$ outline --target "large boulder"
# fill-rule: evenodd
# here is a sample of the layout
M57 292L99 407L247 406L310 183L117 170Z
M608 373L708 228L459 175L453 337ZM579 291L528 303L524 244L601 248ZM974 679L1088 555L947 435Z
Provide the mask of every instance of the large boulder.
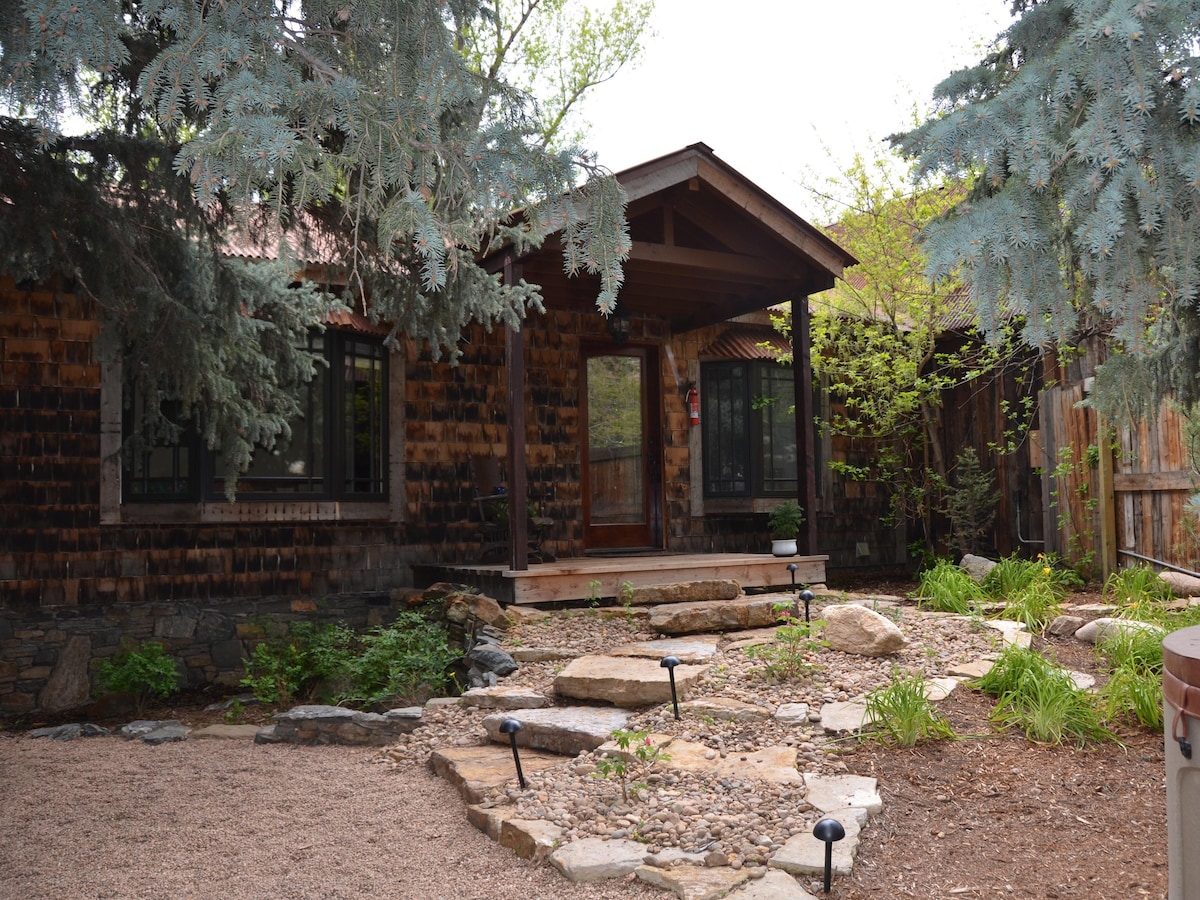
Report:
M669 671L656 660L636 658L619 658L607 656L583 656L573 661L556 676L554 682L555 691L561 697L608 702L621 707L640 707L672 702ZM706 671L706 667L682 664L673 668L678 699L682 700L693 683Z
M1176 596L1183 597L1191 597L1200 596L1200 578L1182 573L1170 571L1163 571L1160 575L1161 580L1165 582Z
M853 654L874 657L886 656L901 650L907 642L902 632L892 621L872 610L853 604L845 604L825 607L823 614L825 625L822 637L831 649Z
M965 554L958 565L977 582L982 583L989 572L996 567L997 563L987 558L971 554Z

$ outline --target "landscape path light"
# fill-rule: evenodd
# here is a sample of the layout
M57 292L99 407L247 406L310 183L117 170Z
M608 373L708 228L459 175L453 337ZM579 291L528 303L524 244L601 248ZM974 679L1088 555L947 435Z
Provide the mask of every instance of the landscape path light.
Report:
M519 757L517 742L517 734L523 727L522 723L518 720L514 718L506 718L501 723L499 729L501 733L509 735L511 747L518 778L519 784L523 791L526 787L526 782L523 773Z
M660 663L660 667L667 668L669 673L674 717L678 722L680 718L676 688L674 673L674 668L680 664L679 657L670 655L663 658Z
M786 567L790 574L791 578L791 589L794 596L794 607L795 613L798 617L799 611L798 602L795 601L796 583L796 573L798 569L798 564L794 563L789 563Z
M815 599L815 595L811 590L805 589L798 594L804 605L804 617L807 624L810 620L810 604Z
M814 837L825 843L824 892L829 893L831 889L832 857L832 844L843 839L845 835L845 830L842 824L833 818L824 818L814 825L812 833Z

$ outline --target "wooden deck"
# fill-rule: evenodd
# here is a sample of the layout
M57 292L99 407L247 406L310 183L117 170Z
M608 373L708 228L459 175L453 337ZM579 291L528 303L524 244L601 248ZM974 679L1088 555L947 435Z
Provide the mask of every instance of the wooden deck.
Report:
M451 581L474 586L502 603L531 604L618 597L625 582L637 587L697 580L734 579L744 588L791 587L792 580L787 564L796 563L795 583L799 585L824 583L827 556L776 557L770 554L662 554L573 558L531 565L527 571L514 571L503 565L417 566L415 572L418 585L442 581Z

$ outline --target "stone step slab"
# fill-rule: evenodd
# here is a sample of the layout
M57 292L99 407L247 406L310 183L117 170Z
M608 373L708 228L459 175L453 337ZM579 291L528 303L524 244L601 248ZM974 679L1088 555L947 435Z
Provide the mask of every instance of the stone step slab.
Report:
M730 752L724 757L707 745L675 739L664 748L670 757L665 766L674 770L701 773L713 773L720 777L728 777L743 780L753 778L776 784L804 784L804 778L796 767L797 753L796 748L780 745L765 748L752 752Z
M866 723L866 704L863 700L856 701L837 701L823 704L820 710L820 723L823 730L828 734L853 733L860 731Z
M799 884L796 878L781 869L773 869L760 878L750 880L729 894L730 900L818 900Z
M1002 640L1006 643L1014 645L1022 649L1028 649L1032 642L1032 634L1025 629L1024 623L1011 620L993 619L995 620L983 620L983 624L987 627L1000 632Z
M665 656L675 656L682 664L701 665L709 662L716 653L719 637L712 635L706 635L657 640L628 644L609 650L607 655L618 657L635 657L653 659L660 662Z
M810 830L789 838L772 857L768 865L794 876L824 874L826 843L815 838ZM842 824L845 830L845 838L832 844L831 870L835 875L851 875L858 848L860 832L868 817L862 809L848 808L830 811L826 815Z
M775 711L774 718L781 723L797 725L808 725L810 710L808 703L795 702L782 704Z
M549 855L549 863L572 882L592 882L622 877L634 871L646 861L646 845L635 841L620 839L607 840L590 836L559 847Z
M547 858L561 842L564 829L546 820L531 820L511 818L503 820L500 829L499 844L513 851L519 858L539 862Z
M671 635L737 631L760 628L778 624L778 615L774 608L777 603L791 604L793 600L790 594L766 594L740 598L725 602L699 602L662 605L650 608L649 624L651 628L661 633Z
M709 717L716 720L744 723L765 721L773 717L775 711L749 703L730 698L709 697L690 700L680 704L681 712L702 717Z
M459 699L460 705L485 709L517 710L542 708L550 706L552 701L542 694L525 688L500 686L472 688L463 693Z
M669 672L658 661L631 657L622 658L610 656L590 655L578 658L567 665L554 679L555 692L561 698L609 702L615 706L635 708L671 702L672 697ZM678 698L683 699L691 687L707 670L706 666L680 665L673 670Z
M433 772L451 784L467 804L478 804L492 791L518 779L511 751L496 745L478 746L445 748L431 752L428 764ZM562 757L530 749L520 753L522 771L527 776L564 764Z
M636 606L658 605L684 602L727 601L739 597L741 593L740 583L731 579L711 579L697 581L643 586L634 588L629 597L629 602Z
M596 749L609 740L613 732L625 728L631 716L628 709L570 706L523 710L513 715L497 713L486 716L482 723L491 741L511 746L511 737L499 731L503 721L512 718L520 722L522 727L516 734L518 746L537 749L560 755L573 757L582 752Z
M868 776L846 775L820 775L813 773L804 773L803 777L807 790L805 799L811 806L829 816L833 811L851 808L862 809L869 815L882 811L882 801L878 792L877 779Z
M743 650L747 648L774 643L777 638L777 625L776 627L760 628L741 631L726 635L728 641L724 646L725 651Z
M193 731L190 737L194 739L240 740L254 741L261 726L250 724L213 724Z
M727 895L730 891L749 880L750 876L746 869L736 870L729 867L705 868L690 866L681 866L666 868L643 865L635 870L638 880L673 893L683 900L716 900Z

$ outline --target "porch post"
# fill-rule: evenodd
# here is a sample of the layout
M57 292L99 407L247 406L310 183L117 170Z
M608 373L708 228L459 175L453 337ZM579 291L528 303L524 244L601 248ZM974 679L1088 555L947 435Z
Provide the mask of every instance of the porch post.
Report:
M791 300L791 313L798 481L798 501L804 510L805 518L798 536L798 550L803 555L817 555L816 454L815 450L813 394L809 324L808 297L805 292Z
M524 372L523 333L519 328L507 327L505 331L506 405L506 435L507 439L510 555L510 568L515 571L526 571L529 565L527 505L527 488L524 391ZM511 256L506 256L504 263L504 281L508 286L521 277L520 264L514 264Z

